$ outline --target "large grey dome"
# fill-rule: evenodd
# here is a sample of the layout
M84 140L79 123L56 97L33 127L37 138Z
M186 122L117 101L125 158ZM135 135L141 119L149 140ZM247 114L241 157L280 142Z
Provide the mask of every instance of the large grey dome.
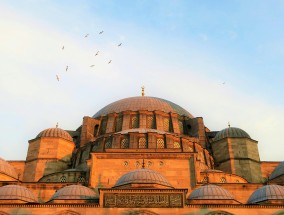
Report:
M279 185L266 185L256 190L250 197L248 201L249 204L259 203L264 201L271 200L284 200L284 187Z
M147 169L141 168L143 169L139 169L131 171L125 174L119 178L114 187L118 187L123 185L132 184L157 184L169 187L173 188L166 178L159 173L153 170Z
M119 100L110 104L106 106L96 113L93 117L94 118L112 113L119 113L125 111L137 111L141 110L154 111L162 111L168 113L176 113L180 115L184 115L193 118L193 116L187 111L178 105L172 102L160 98L143 96L140 96L136 97L131 97Z

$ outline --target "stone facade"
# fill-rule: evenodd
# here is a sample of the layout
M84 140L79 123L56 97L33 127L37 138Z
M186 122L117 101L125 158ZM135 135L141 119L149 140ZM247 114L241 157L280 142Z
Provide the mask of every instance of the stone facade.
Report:
M46 129L29 142L26 161L1 161L3 167L0 172L0 214L72 214L190 214L279 214L284 211L284 196L278 195L277 200L269 200L255 204L247 204L251 195L266 184L269 176L280 162L260 161L259 157L257 141L253 140L245 131L237 128L227 128L221 131L211 131L205 125L202 117L195 117L179 106L163 99L142 96L123 99L113 103L103 108L92 117L88 116L83 117L82 125L72 131L67 131L57 128ZM7 185L15 185L24 187L31 191L37 200L37 204L23 201L16 188L15 196L7 198L10 194L1 197L1 188ZM277 177L267 182L284 186L284 173L277 171ZM92 197L87 197L78 185L83 185L95 193ZM191 193L207 188L208 196L199 192L200 197L194 198ZM62 189L77 185L71 195L63 193ZM55 194L62 190L62 199L54 199ZM127 176L129 181L124 182L122 186L117 185ZM167 187L162 180L166 180ZM226 193L225 197L219 193Z

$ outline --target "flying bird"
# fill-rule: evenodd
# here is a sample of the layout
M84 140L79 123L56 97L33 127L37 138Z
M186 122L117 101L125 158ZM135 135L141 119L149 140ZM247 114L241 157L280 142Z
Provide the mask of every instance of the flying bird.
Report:
M224 85L225 83L226 82L221 83Z
M123 44L121 43L117 45L119 46L117 47L119 47Z
M113 61L111 60L107 63L109 64Z
M97 53L95 55L96 57L99 53L99 52L98 50Z
M101 34L105 31L101 31L101 32L98 33Z
M64 46L63 45L62 50L64 50Z
M96 65L92 65L89 67L94 67Z
M89 34L87 34L86 33L85 38L89 36Z
M68 70L68 66L66 66L66 72Z
M57 81L59 81L59 77L60 76L56 75Z

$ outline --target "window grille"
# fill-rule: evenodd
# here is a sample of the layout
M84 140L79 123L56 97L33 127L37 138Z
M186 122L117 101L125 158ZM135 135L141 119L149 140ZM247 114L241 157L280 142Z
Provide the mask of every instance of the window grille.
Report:
M128 139L125 138L121 140L121 148L125 149L130 147L129 146Z
M181 148L180 143L178 142L174 142L174 148Z
M136 116L132 116L131 121L131 128L139 128L139 118L137 114Z
M153 115L149 116L147 116L146 121L146 128L151 129L155 129L155 119Z
M165 131L169 131L169 119L168 118L164 118L163 124L164 130Z
M140 139L139 137L138 145L139 143L139 148L147 148L147 145L146 138L142 137Z
M62 176L59 181L62 182L66 182L66 177L64 176Z
M116 119L115 132L118 132L122 130L123 115L119 115Z
M178 123L180 131L180 134L184 134L183 123L180 119L178 122Z
M160 139L157 139L157 148L165 148L164 141L162 138L158 138Z

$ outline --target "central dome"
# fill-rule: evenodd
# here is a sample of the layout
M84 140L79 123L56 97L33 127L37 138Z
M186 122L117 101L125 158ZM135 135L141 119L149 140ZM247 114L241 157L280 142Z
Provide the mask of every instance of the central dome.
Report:
M139 96L137 97L131 97L119 100L110 104L106 106L96 113L93 117L94 118L112 113L119 113L125 111L137 111L141 110L152 111L162 111L167 113L171 112L172 113L176 113L180 115L183 115L192 118L194 117L187 111L178 105L174 103L160 98L143 96Z

